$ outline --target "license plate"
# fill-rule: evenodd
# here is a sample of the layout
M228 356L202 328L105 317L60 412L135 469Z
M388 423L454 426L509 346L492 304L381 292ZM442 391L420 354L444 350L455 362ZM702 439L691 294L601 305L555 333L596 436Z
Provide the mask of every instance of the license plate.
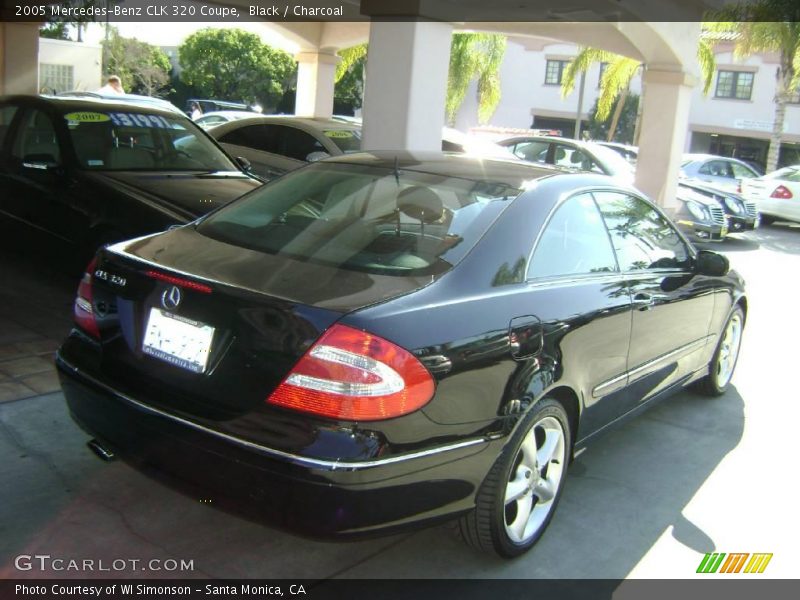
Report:
M142 349L144 353L179 367L198 373L203 373L206 368L214 332L214 327L169 313L156 308L151 308L146 328Z

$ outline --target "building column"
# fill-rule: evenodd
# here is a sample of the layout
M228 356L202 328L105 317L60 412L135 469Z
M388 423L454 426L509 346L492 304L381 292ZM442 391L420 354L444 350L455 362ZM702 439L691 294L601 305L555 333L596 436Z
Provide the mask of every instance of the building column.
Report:
M678 204L675 198L681 159L684 150L689 118L692 89L696 83L696 77L685 72L660 70L648 67L644 75L645 89L639 145L640 150L637 162L636 177L636 186L669 213L676 208Z
M331 118L333 109L335 70L340 58L333 54L314 52L302 52L295 57L298 62L297 89L295 109L295 115L304 117Z
M370 150L441 151L442 127L445 123L445 106L452 28L451 24L432 22L371 22L366 74L366 85L363 112L363 129L362 148Z
M23 94L37 94L39 79L38 59L39 47L39 23L0 23L3 32L0 38L0 60L2 64L0 68L0 95Z

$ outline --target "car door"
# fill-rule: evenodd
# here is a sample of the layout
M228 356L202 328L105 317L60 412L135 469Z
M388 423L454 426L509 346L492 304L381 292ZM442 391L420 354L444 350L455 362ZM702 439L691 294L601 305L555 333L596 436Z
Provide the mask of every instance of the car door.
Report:
M530 291L530 311L542 324L544 343L542 355L551 357L564 382L581 392L584 409L578 438L586 437L629 410L630 403L625 394L627 377L632 305L625 277L619 272L610 240L599 211L590 193L582 193L567 199L552 214L536 244L528 272Z
M695 275L693 269L694 257L692 251L670 222L649 202L627 193L615 191L600 191L594 193L612 240L620 269L625 276L633 303L631 340L628 358L628 389L634 407L673 384L683 381L701 366L709 339L709 329L714 307L713 289L704 278Z
M11 218L56 237L73 242L80 239L88 225L79 211L75 210L74 195L68 183L65 146L66 138L52 115L39 108L30 107L22 110L19 121L7 146L8 153L3 170L3 198L1 210Z
M304 165L306 161L301 161L281 154L286 145L282 135L282 126L266 124L255 124L238 127L220 136L218 140L225 149L233 156L240 156L246 158L251 164L252 170L257 174L268 179L274 178Z

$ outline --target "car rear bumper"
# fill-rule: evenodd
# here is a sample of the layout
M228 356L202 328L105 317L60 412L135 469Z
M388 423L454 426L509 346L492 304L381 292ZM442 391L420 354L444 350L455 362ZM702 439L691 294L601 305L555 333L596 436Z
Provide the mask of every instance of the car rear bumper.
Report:
M503 440L479 438L411 454L360 462L340 462L297 456L258 446L196 425L181 417L163 412L118 391L78 369L58 355L56 361L63 391L73 420L83 429L128 462L148 472L166 476L178 489L198 496L197 500L232 508L274 525L305 535L328 538L386 534L413 526L439 521L467 511L473 507L476 492L502 446Z

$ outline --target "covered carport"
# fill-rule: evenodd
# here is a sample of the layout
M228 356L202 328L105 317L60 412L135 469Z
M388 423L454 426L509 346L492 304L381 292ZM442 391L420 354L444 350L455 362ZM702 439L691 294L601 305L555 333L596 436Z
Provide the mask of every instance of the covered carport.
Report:
M357 6L363 20L356 22L319 21L265 22L297 45L298 68L296 113L303 116L330 117L333 109L334 75L340 49L369 41L369 74L363 110L364 148L419 151L439 149L440 132L445 123L445 99L451 35L455 31L487 31L558 40L597 47L635 58L646 64L643 115L636 183L640 189L668 209L674 200L680 157L684 148L691 91L698 81L696 50L700 30L699 17L678 0L661 3L660 11L670 11L671 22L648 22L631 7L628 13L613 13L632 20L609 21L602 9L618 4L611 2L593 3L591 11L558 13L505 1L492 4L494 22L477 21L487 16L478 3L467 3L457 9L475 18L470 22L448 20L452 5L438 0L399 5L378 0L349 0L349 9ZM5 22L0 25L0 94L38 92L37 58L38 50L38 24ZM216 3L247 10L248 0L225 0ZM331 4L321 0L307 4Z

